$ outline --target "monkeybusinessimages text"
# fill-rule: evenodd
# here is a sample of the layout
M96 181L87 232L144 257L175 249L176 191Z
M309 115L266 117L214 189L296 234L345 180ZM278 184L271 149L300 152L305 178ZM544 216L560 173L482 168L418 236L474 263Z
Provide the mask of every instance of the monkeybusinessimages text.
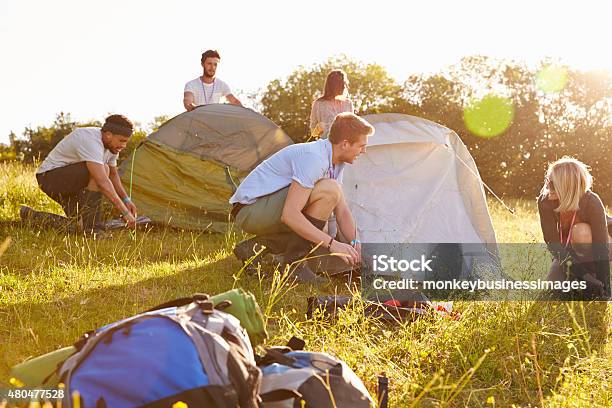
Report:
M375 278L372 282L373 288L377 290L462 290L472 292L479 290L552 290L566 292L577 290L585 290L587 286L585 281L568 281L528 280L510 280L506 279L488 280L477 279L473 280L452 279L448 280L424 280L409 278L401 278L393 279L389 276ZM416 259L398 259L385 255L373 255L372 260L372 270L375 274L379 272L391 273L404 272L433 272L431 263L434 259L429 259L424 255Z

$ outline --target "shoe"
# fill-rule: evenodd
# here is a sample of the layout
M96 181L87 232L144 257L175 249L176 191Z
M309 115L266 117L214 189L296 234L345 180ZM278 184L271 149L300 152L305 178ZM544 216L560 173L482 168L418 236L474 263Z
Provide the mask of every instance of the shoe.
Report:
M56 214L45 212L37 211L28 206L22 205L19 212L20 218L22 222L27 222L34 226L42 228L48 228L65 232L71 233L75 231L76 227L70 219Z
M83 230L89 232L95 233L98 230L97 226L100 222L100 209L103 196L101 192L84 189L78 193L78 202L79 204L78 211L82 221Z
M248 262L252 258L257 255L257 252L261 251L262 247L262 243L258 241L258 236L250 239L244 240L238 243L234 248L233 253L238 259L244 263ZM267 249L264 249L255 260L253 258L253 262L260 258L267 253Z
M318 275L311 270L305 262L301 262L297 265L293 266L289 269L290 278L294 278L297 282L304 283L308 283L312 284L319 285L326 283L327 279L323 277Z
M32 219L32 216L35 211L30 207L25 205L21 205L20 207L19 214L21 221L27 221Z

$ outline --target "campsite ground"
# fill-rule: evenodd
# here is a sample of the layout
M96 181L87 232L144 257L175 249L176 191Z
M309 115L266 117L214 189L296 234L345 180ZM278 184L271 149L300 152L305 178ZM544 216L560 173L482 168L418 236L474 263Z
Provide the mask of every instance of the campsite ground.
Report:
M409 324L394 327L384 326L359 314L359 305L342 314L333 322L320 318L305 320L306 298L316 293L313 287L284 285L277 278L245 276L239 272L240 266L230 252L239 235L231 232L222 235L164 230L131 233L127 231L116 233L113 240L99 241L30 230L15 222L20 204L60 211L35 186L32 168L10 163L0 165L0 244L9 236L10 244L0 260L0 376L3 386L7 385L9 367L28 358L70 344L86 331L150 307L163 301L197 292L217 293L239 285L255 294L266 316L271 337L266 344L282 344L294 334L304 338L309 349L328 351L345 360L360 375L374 395L377 374L385 371L391 382L391 406L576 406L601 407L612 406L612 350L610 330L612 304L599 303L525 302L456 302L454 307L462 313L462 320L455 321L432 314ZM512 215L495 202L490 203L499 242L536 242L541 240L536 212L531 200L513 202L517 214ZM325 288L326 292L347 291L340 280ZM513 268L522 269L524 260L517 260Z

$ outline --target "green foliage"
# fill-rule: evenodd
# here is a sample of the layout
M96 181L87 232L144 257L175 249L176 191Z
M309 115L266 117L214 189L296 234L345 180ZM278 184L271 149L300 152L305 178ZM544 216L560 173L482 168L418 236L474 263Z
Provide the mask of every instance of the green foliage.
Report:
M612 185L608 176L612 173L612 162L604 158L612 156L612 74L601 72L584 72L568 69L566 85L562 91L554 93L545 93L537 87L538 73L550 66L552 61L543 61L538 68L532 69L520 63L477 56L464 58L457 64L442 72L430 75L411 76L404 84L404 94L402 98L411 103L410 109L403 109L399 102L397 112L413 114L417 105L417 115L442 124L457 132L474 157L484 181L498 194L513 197L536 197L541 187L547 163L565 155L572 155L592 166L594 175L597 180L594 190L608 200L612 200ZM505 132L495 137L485 139L470 133L464 121L464 113L471 101L492 94L511 99L514 106L514 119Z

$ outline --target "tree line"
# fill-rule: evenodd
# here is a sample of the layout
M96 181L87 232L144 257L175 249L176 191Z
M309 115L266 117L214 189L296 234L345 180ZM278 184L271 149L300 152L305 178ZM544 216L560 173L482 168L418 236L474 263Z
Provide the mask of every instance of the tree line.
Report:
M309 67L299 67L286 78L274 79L256 95L256 109L276 123L296 142L309 140L308 126L311 102L321 95L326 75L332 69L342 68L349 77L349 92L357 113L361 115L390 112L419 116L447 126L459 135L475 159L484 182L501 196L534 198L541 187L547 163L565 155L572 155L590 165L595 179L595 189L608 203L612 198L612 182L608 179L612 172L612 87L612 74L605 71L580 71L544 60L534 68L520 62L502 60L481 56L465 57L456 64L436 73L410 76L401 84L389 76L384 67L374 63L366 64L340 55ZM0 145L0 158L30 161L45 157L57 142L78 125L101 125L97 123L78 123L62 112L50 127L26 128L20 136L11 133L9 145ZM145 129L138 129L122 156L126 157L149 131L156 129L168 117L158 117ZM474 112L481 125L491 130L499 116L510 119L494 134L480 133L475 125L468 120ZM504 103L490 106L478 104L496 100Z

